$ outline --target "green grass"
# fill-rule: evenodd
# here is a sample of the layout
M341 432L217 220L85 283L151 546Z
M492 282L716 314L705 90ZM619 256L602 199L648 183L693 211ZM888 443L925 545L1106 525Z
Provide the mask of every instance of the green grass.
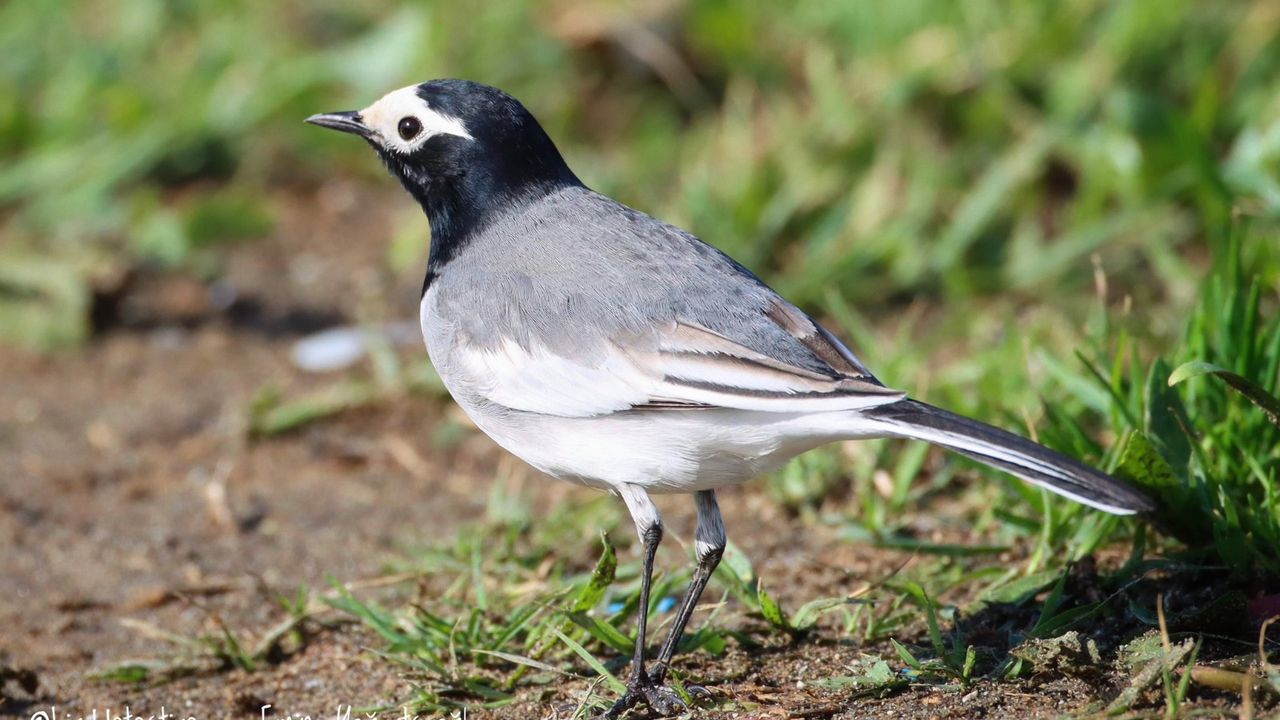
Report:
M628 537L630 529L609 497L587 505L563 509L536 522L528 516L496 518L461 533L454 540L413 555L406 565L392 568L393 573L411 571L431 589L412 602L386 605L337 588L325 599L329 605L361 621L385 641L379 655L403 667L418 681L412 697L400 699L425 712L502 707L518 700L520 692L573 679L601 678L602 684L578 683L575 694L581 712L608 706L630 658L639 592L639 560L622 560L606 534L599 557L590 565L589 526L620 526ZM868 599L841 597L813 599L788 612L765 590L764 582L745 555L732 543L703 602L716 607L682 640L680 651L722 655L730 642L750 649L781 638L792 643L817 630L820 622L864 643L883 642L909 625L913 613L903 607L904 599L913 599L930 607L930 632L939 632L934 610L919 583L905 581L906 593L871 591ZM671 617L671 601L678 598L691 573L683 570L656 576L649 616L655 644ZM921 675L936 673L968 679L974 665L971 650L952 673L953 657L918 662ZM737 599L745 616L756 619L749 627L730 627L719 620L727 599ZM683 670L674 667L673 683L682 688ZM896 687L903 678L896 674L885 681Z
M590 524L615 525L618 517L611 505L599 501L589 506L563 510L533 525L529 517L499 519L463 532L452 542L416 555L406 568L429 582L444 582L443 588L407 605L387 607L341 590L326 600L331 606L361 620L386 642L380 654L420 679L411 704L422 711L446 711L462 707L477 709L499 707L513 702L517 688L537 687L570 678L602 677L609 692L622 687L615 677L623 668L634 640L629 627L639 609L638 563L619 564L615 548L606 535L595 565L588 564ZM645 611L658 620L657 602L679 591L688 573L659 577L654 588L655 605ZM724 647L724 633L705 629L690 636L685 646L715 649ZM582 699L586 708L604 701L589 694Z
M1029 672L1032 645L1066 638L1100 618L1150 624L1154 604L1135 590L1144 574L1202 568L1227 598L1245 588L1274 591L1280 574L1280 430L1274 422L1280 379L1280 24L1273 2L977 2L807 3L796 7L732 0L675 3L668 17L585 5L577 17L534 2L459 4L117 0L106 14L99 2L60 0L0 6L0 95L0 154L0 340L44 349L73 348L90 340L93 283L122 269L158 268L217 278L228 245L260 242L274 234L281 198L310 198L315 186L338 174L398 193L363 147L301 125L308 113L361 106L388 89L438 75L473 77L508 89L531 106L590 185L692 230L742 260L802 306L829 321L885 381L938 404L1015 429L1150 488L1165 504L1156 525L1106 517L920 445L878 442L819 450L765 480L766 491L807 523L829 525L844 540L913 552L923 560L862 598L815 598L782 607L743 556L731 554L710 592L759 620L748 631L717 616L687 642L705 650L832 633L880 653L828 680L855 693L899 692L908 680L954 685ZM589 512L561 516L563 536L507 512L408 562L446 587L431 603L381 604L339 593L332 602L382 635L386 659L406 666L423 708L504 704L528 686L618 672L636 609L636 565L582 541L619 520L607 499ZM377 351L373 366L307 397L283 397L266 388L246 414L262 441L356 405L397 402L406 390L440 391L430 371ZM1189 638L1137 662L1127 710L1159 682L1171 714L1188 696L1176 664L1200 662ZM998 604L1022 613L1007 656L997 658L965 636L962 621ZM388 244L386 272L407 272L426 247L426 222L407 210ZM1080 598L1067 588L1069 566L1104 551L1131 558L1103 575L1104 597ZM229 636L203 643L225 659L255 659ZM637 57L628 49L638 27L669 53ZM922 539L914 528L927 513L947 540ZM673 593L685 576L662 577L657 599Z
M1260 307L1261 287L1242 270L1240 246L1248 237L1243 229L1235 237L1200 292L1200 299L1189 319L1184 347L1171 359L1156 358L1150 362L1111 363L1107 411L1113 432L1127 437L1118 465L1119 473L1144 486L1163 501L1162 524L1205 561L1226 566L1240 578L1280 577L1280 563L1271 549L1280 538L1280 418L1266 412L1280 392L1280 319L1273 311L1267 319ZM1198 369L1207 371L1193 380L1179 381ZM1234 384L1214 377L1226 373L1237 379ZM1176 375L1169 360L1185 362Z

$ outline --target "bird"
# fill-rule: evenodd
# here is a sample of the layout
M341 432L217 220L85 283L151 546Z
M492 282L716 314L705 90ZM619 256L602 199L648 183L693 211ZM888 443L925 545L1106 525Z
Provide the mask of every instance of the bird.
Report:
M605 714L613 719L642 703L661 716L681 711L684 703L664 684L682 633L726 546L727 536L715 493L773 470L795 456L831 442L873 438L906 438L933 443L1110 514L1150 513L1156 506L1147 495L1101 471L1015 434L920 401L882 383L836 336L741 264L690 233L592 190L571 170L554 142L524 104L502 90L469 80L439 79L394 90L362 110L313 114L305 122L362 137L426 214L431 240L420 300L420 320L427 353L448 392L477 426L497 444L547 475L613 493L625 504L639 537L643 564L639 608L648 608L654 557L664 534L653 494L692 494L696 513L696 567L665 641L650 663L646 657L646 611L640 613L627 689Z

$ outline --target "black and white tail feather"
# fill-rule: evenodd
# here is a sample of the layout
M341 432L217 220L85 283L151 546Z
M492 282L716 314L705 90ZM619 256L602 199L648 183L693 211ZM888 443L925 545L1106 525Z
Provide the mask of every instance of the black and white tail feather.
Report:
M1012 433L916 400L906 399L862 411L866 417L883 423L886 434L895 437L923 440L961 454L1089 506L1109 513L1125 515L1155 510L1155 504L1144 495L1099 470Z

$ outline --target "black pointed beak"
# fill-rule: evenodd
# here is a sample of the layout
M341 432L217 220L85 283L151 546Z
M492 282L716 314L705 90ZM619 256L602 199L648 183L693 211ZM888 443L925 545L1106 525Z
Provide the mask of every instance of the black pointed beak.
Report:
M369 127L364 124L358 112L354 111L344 111L346 112L322 113L313 115L307 118L305 122L324 127L361 136L368 138L372 132Z

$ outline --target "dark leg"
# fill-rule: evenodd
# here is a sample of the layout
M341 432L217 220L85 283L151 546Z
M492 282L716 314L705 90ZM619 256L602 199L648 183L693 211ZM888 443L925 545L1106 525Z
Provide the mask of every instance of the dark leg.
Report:
M650 527L645 533L641 591L637 614L637 635L634 652L630 685L640 684L644 675L645 655L647 628L647 616L650 605L650 596L653 565L657 549L663 534L661 523Z
M627 505L644 546L641 592L638 610L638 624L631 676L624 696L615 703L605 715L608 719L617 718L628 709L643 701L653 710L662 715L674 714L684 709L684 704L673 692L657 683L652 682L645 670L646 633L653 566L657 550L663 535L661 520L654 505L642 488L626 484L618 490Z
M696 549L698 564L674 623L649 675L650 680L655 684L662 685L683 633L700 597L723 554L726 542L726 536L714 491L698 491L695 497L698 515Z

